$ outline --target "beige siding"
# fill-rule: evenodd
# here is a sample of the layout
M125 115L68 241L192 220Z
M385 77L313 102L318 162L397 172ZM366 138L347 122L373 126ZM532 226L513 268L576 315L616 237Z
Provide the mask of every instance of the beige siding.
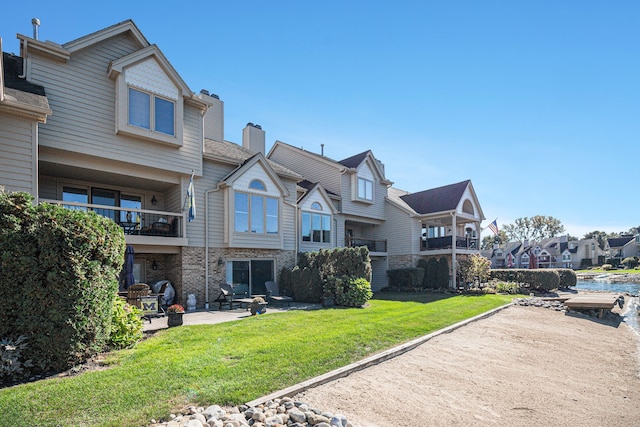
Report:
M26 192L38 197L36 173L37 165L37 124L32 121L10 116L1 115L0 120L0 186L5 186L5 191L10 192L17 191Z
M182 148L176 148L144 140L116 135L115 130L116 83L108 78L107 71L109 62L136 51L138 47L125 33L75 53L67 63L54 62L40 57L33 57L30 63L30 80L45 87L53 114L41 128L40 139L41 146L110 159L121 163L124 171L132 164L141 165L189 175L192 169L200 170L202 150L202 118L194 108L184 107L184 139Z
M375 192L374 195L374 202L372 203L361 202L352 200L351 195L352 188L355 183L354 175L346 174L342 176L343 195L342 202L342 212L348 215L354 215L369 218L384 220L385 216L384 208L387 191L386 187L382 185L376 180L373 186Z
M326 190L340 195L341 188L340 173L338 169L330 165L324 163L318 158L295 149L281 145L271 153L269 159L281 164L290 169L299 173L306 179L315 183L320 183Z
M376 292L387 286L388 282L387 274L388 264L387 259L385 256L384 258L371 259L372 275L371 285L372 291Z
M420 222L414 218L411 218L407 212L399 208L389 201L385 203L386 220L379 228L383 239L387 239L387 252L390 256L395 255L402 255L419 253L421 235Z

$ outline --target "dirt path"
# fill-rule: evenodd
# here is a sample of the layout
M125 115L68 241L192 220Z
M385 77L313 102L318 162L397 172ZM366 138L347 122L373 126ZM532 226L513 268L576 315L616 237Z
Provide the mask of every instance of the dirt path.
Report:
M512 306L490 317L437 337L414 350L388 361L308 391L296 397L322 409L344 414L350 421L366 427L487 425L498 426L600 426L605 425L640 426L640 374L638 336L626 324L610 325L591 318L574 316L542 308Z

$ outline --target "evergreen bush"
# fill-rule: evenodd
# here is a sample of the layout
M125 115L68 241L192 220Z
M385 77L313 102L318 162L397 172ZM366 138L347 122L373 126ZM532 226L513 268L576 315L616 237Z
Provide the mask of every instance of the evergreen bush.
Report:
M558 289L560 285L560 275L556 269L492 269L490 272L490 279L493 279L501 281L511 281L527 285L532 288L536 289L549 290Z
M372 294L370 282L363 278L351 277L343 279L338 279L335 289L335 301L337 305L347 307L362 307L368 300L372 298Z
M25 193L6 193L0 190L0 296L0 338L17 339L21 334L27 338L33 367L26 375L52 371L62 371L84 361L104 349L109 338L111 328L113 304L118 288L117 278L124 259L125 241L123 231L115 222L91 212L72 210L44 203L36 206L32 205L33 197Z
M388 285L392 290L407 291L412 291L418 288L423 288L424 268L400 268L402 269L387 270L388 281Z
M563 268L556 269L560 277L560 281L559 288L562 289L566 289L570 287L575 287L577 283L577 277L575 271L571 269Z
M437 267L436 280L436 288L449 288L449 283L450 275L448 259L445 257L441 257L438 261Z
M425 272L423 282L423 287L432 289L436 289L439 287L438 282L438 260L434 257L427 258Z

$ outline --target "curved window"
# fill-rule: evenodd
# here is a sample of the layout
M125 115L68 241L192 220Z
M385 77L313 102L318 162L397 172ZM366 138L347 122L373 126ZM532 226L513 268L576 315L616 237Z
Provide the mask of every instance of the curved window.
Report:
M311 205L311 209L322 211L322 207L319 202L313 202Z
M266 191L266 187L264 183L262 181L255 179L251 181L249 185L249 188L263 191Z
M469 214L474 215L474 209L472 204L469 200L465 200L463 204L463 205L462 209L464 213L468 213Z

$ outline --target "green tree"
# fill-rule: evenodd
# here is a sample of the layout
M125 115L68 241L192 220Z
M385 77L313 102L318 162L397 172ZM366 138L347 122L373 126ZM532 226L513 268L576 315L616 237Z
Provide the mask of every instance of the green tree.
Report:
M490 269L491 261L478 254L474 254L468 257L462 258L458 261L457 266L458 273L465 283L472 283L476 281L480 283L486 282L490 274Z
M504 230L500 230L497 236L493 234L486 236L482 239L481 244L481 250L488 250L493 249L493 245L497 243L499 246L503 246L505 244L509 241L507 234Z
M607 239L619 237L619 233L608 233L604 231L597 231L597 230L585 234L583 239L593 239L597 240L600 248L604 250L605 244Z
M514 224L506 224L503 228L510 240L519 240L517 241L528 240L539 241L545 238L555 237L563 233L566 230L559 220L551 216L536 215L530 218L526 217L516 219Z

